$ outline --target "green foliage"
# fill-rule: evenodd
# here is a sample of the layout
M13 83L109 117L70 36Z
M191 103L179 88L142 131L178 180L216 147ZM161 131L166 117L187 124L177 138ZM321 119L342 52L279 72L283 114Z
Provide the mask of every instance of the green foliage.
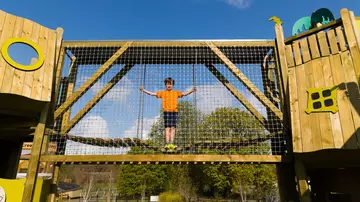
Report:
M133 196L147 194L157 194L163 191L164 185L166 185L169 178L166 171L168 166L164 165L153 165L123 165L119 166L118 175L117 185L120 192L122 196Z
M219 108L217 109L209 115L205 117L204 122L201 126L201 132L200 136L210 140L229 138L237 138L241 139L261 136L263 129L260 123L250 114L237 108L227 108Z
M199 196L222 198L230 197L240 199L244 201L249 197L260 200L271 201L269 197L273 197L277 194L275 165L251 164L235 164L229 165L225 164L217 165L120 165L117 183L122 196L156 195L163 192L160 197L160 201L170 201L179 199L186 201L190 201ZM222 140L237 139L245 141L249 141L264 136L264 129L260 123L249 113L236 108L219 108L209 115L203 115L189 102L179 101L180 113L176 135L176 141L185 140L189 143L196 140L210 140L215 141ZM264 154L270 151L270 144L259 142L253 145L236 148L231 148L225 151L220 151L212 148L206 149L199 149L198 153L215 154L255 154ZM151 137L153 144L161 144L163 141L163 113L152 127L149 137ZM153 154L158 152L152 151L144 151L144 148L136 147L132 147L128 154Z
M159 194L159 202L182 202L184 201L179 193L166 192Z

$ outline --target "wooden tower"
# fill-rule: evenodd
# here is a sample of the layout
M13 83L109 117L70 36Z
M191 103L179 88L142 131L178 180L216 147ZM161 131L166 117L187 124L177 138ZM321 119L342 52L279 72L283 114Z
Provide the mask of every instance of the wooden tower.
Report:
M11 179L16 178L17 169L23 141L24 142L33 141L32 151L28 168L23 200L27 201L31 201L39 163L39 159L43 141L43 137L46 125L52 123L54 110L56 101L56 93L58 89L58 80L57 67L62 39L63 30L60 28L54 30L47 28L27 19L19 17L0 11L0 46L1 51L0 60L0 154L1 164L7 166L0 166L0 178ZM31 65L19 64L10 57L8 49L11 45L17 43L21 43L31 47L38 53L38 58L33 58Z
M301 201L331 201L335 198L339 198L345 202L349 196L354 201L360 201L359 191L360 186L356 181L360 179L360 98L359 91L360 69L360 37L354 14L346 9L341 9L341 18L320 27L315 28L290 38L284 40L281 25L276 25L277 42L284 81L287 95L287 102L291 124L295 168ZM336 195L331 192L337 192L343 195Z

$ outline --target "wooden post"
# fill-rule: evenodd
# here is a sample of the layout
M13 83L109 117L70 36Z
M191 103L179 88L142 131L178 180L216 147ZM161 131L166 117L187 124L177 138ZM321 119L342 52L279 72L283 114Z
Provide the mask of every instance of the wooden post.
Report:
M281 90L283 98L281 99L281 103L283 111L283 123L285 127L285 133L287 136L286 138L288 155L291 157L293 153L292 140L290 113L289 89L288 78L288 69L283 31L282 24L276 23L275 25L276 43L277 57L279 66L278 68L281 74ZM279 189L281 201L298 201L299 199L297 195L295 179L294 163L292 162L286 165L284 164L276 164L277 169Z
M71 63L69 69L69 73L67 78L63 85L65 87L62 89L61 96L57 99L60 99L60 105L65 102L67 98L71 96L74 90L78 70L78 66L76 62L76 58L73 56L71 59ZM50 195L50 202L55 202L56 198L57 187L59 176L60 169L61 165L59 164L55 164L53 169L52 188L52 192ZM70 119L71 108L70 108L59 118L61 118L59 131L61 131L68 123ZM66 146L66 142L63 143L65 144L57 143L57 154L63 155L63 151L61 147L65 148ZM56 93L60 94L60 91Z
M73 93L75 88L75 86L78 70L78 66L75 55L74 57L73 55L71 58L71 63L69 69L69 73L67 82L67 87L66 98L65 100L69 98ZM63 131L67 126L69 124L71 111L71 106L68 110L67 109L63 115L61 127L61 131Z
M57 185L58 181L60 168L60 164L56 163L55 165L54 163L54 168L53 172L51 188L51 192L49 198L51 199L48 201L52 202L55 202L56 198L57 189Z
M33 198L33 195L35 187L38 169L41 150L42 146L43 138L45 131L46 124L49 107L49 103L46 103L41 113L40 119L35 131L30 159L29 158L29 163L26 180L24 190L22 201L25 202L32 202Z
M341 9L341 13L340 11L342 21L343 23L344 30L349 47L350 52L352 57L356 76L356 79L359 84L360 81L360 57L359 38L359 34L358 30L353 29L356 27L355 17L353 17L351 13L346 9Z
M60 51L59 56L59 60L57 64L56 71L56 77L54 93L54 105L55 107L58 102L60 93L59 92L61 84L61 79L62 73L65 57L65 48L61 48Z
M311 194L309 188L309 186L307 180L307 174L306 169L302 161L298 159L295 159L295 168L297 180L299 191L300 202L311 202Z

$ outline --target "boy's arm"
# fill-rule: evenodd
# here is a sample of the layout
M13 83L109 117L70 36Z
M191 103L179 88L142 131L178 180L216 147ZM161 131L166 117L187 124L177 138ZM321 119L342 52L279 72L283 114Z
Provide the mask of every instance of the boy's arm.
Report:
M196 91L196 87L193 87L192 89L186 92L181 93L183 94L181 95L186 96L190 94L191 94L191 93Z
M146 91L142 85L140 88L140 91L142 91L148 94L149 95L156 96L157 94L153 92L147 90Z

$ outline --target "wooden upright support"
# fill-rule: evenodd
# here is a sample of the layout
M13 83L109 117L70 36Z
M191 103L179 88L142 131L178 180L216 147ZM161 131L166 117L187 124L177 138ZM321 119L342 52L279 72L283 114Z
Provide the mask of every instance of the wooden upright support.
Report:
M276 22L275 26L276 42L276 46L278 62L281 75L281 90L283 93L282 107L284 115L283 123L288 133L286 137L287 139L287 147L288 155L292 157L293 150L292 145L292 141L290 113L289 88L288 79L288 68L284 38L284 35L282 25ZM287 164L276 164L277 169L278 177L279 190L281 201L297 201L298 199L296 192L295 174L294 165L292 161L291 163Z
M76 80L77 78L78 66L75 55L74 57L73 55L71 58L71 63L69 69L69 73L67 83L67 89L65 96L66 96L65 100L67 100L74 92ZM66 127L68 124L70 120L71 110L71 108L70 108L66 110L67 111L63 114L62 118L61 131L63 131Z
M346 9L342 9L340 13L343 24L344 30L349 47L350 52L352 56L353 62L354 67L358 83L359 83L360 79L360 53L359 42L360 40L359 31L355 29L356 25L355 17L354 16L352 12L350 12Z
M50 103L47 103L43 109L41 113L40 121L39 122L36 128L34 136L31 154L27 174L27 179L25 183L25 185L22 202L32 202L36 181L37 176L40 157L40 155L42 148L43 138L46 126L47 118Z

